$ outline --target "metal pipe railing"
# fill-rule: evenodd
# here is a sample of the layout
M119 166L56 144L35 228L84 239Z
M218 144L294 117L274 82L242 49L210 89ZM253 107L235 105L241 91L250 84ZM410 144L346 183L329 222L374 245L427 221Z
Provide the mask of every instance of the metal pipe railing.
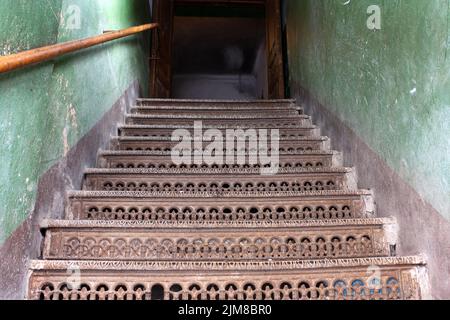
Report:
M128 28L118 31L112 31L101 35L90 37L85 39L66 42L25 51L15 54L0 57L0 74L8 72L34 64L44 62L61 56L66 54L84 49L107 42L129 36L149 30L158 28L160 26L156 23L152 23Z

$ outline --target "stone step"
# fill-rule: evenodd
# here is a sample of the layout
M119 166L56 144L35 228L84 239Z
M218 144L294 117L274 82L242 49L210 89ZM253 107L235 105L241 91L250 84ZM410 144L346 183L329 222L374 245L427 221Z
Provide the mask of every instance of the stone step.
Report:
M343 220L363 218L371 218L376 215L372 192L365 190L359 191L332 191L285 193L241 193L231 192L220 197L207 193L166 193L75 191L69 192L66 218L72 220L132 220L151 221L156 225L169 226L194 226L205 225L210 227L237 226L248 225L252 226L265 225L292 225L304 221L327 220Z
M346 225L339 221L328 221L303 223L296 227L284 227L198 228L179 228L155 226L151 221L72 221L68 220L46 221L42 226L45 231L43 258L48 259L72 260L77 259L102 260L171 260L210 261L249 260L311 259L389 256L391 246L395 246L397 240L395 219L363 219L347 221Z
M139 137L147 137L160 138L171 137L175 129L185 129L190 132L191 136L194 136L194 126L176 126L152 125L123 125L118 128L119 134L120 136ZM320 136L320 129L316 126L304 126L306 127L290 128L283 128L279 129L279 134L281 139L294 139L307 136ZM207 130L212 128L221 131L225 138L227 129L220 129L213 126L203 126L202 134Z
M268 100L222 100L188 99L137 99L137 106L158 107L180 107L188 109L205 108L217 108L221 109L226 108L243 108L259 110L265 108L273 109L274 108L279 108L281 109L296 106L296 100L290 99Z
M31 261L28 285L28 299L35 300L190 300L300 300L406 300L429 299L429 292L425 260L421 257L382 257L376 258L326 259L319 260L230 262L176 261L147 262L132 261L81 261L37 260Z
M127 114L126 117L138 119L169 119L193 121L211 121L220 120L224 121L247 120L265 123L269 121L276 121L281 119L283 121L309 120L310 116L300 114L296 111L292 112L268 112L264 113L258 112L252 112L244 113L236 112L223 114L215 112L211 112L207 114L185 112L181 114L175 113L166 113L158 111L160 112L149 114L141 114L135 113Z
M169 153L177 149L174 147L179 147L180 142L178 141L160 140L147 137L112 137L110 145L111 149L115 150L142 151L169 152ZM323 150L328 152L330 149L330 139L327 137L299 137L292 140L279 140L279 153L297 153L305 151ZM239 143L235 140L234 147L234 153L241 149L247 151L249 150L258 151L259 145L258 141L252 140L251 144L250 141ZM271 141L269 137L267 143L262 144L261 151L271 150ZM194 152L196 147L195 143L195 139L191 140L192 152ZM202 147L204 148L211 144L211 142L203 142ZM225 153L226 144L225 140L223 143Z
M158 117L174 117L178 118L183 117L188 118L192 118L192 116L211 118L225 118L240 117L252 119L271 118L279 118L294 117L303 114L303 109L299 107L292 107L280 109L281 108L265 108L260 110L253 108L248 108L246 109L238 107L231 108L209 108L205 107L201 108L163 107L134 107L129 111L134 115L150 115Z
M224 168L259 168L265 164L261 163L259 156L257 163L253 165L247 164L243 165L239 165L235 157L235 165L229 165L225 164L219 165L209 165L205 163L201 165L192 164L190 165L176 165L170 155L156 155L152 152L146 151L122 151L99 151L97 165L102 168L163 168L161 169L170 168L176 169L187 168L193 169L201 167L213 169ZM318 168L325 167L335 167L342 166L342 158L341 153L329 151L314 151L295 154L281 154L279 158L279 163L281 168L303 168L314 167Z
M300 126L311 126L312 122L309 116L300 115L293 117L281 117L262 118L258 119L250 117L238 116L232 116L228 118L216 118L196 116L188 117L182 117L178 118L175 116L156 117L152 115L139 115L127 114L126 117L125 124L132 125L156 125L160 124L176 126L189 125L193 126L196 122L200 122L204 126L215 126L219 127L224 126L237 129L242 128L261 128L261 127L274 129L279 128L294 128Z
M266 192L273 191L277 192L300 191L345 190L356 190L357 188L354 172L351 168L313 168L309 169L293 168L280 168L277 174L272 176L262 175L260 169L210 169L198 169L86 169L83 190L112 191L130 191L177 192L181 194L185 192L212 192L218 194L231 191L240 192L244 191L251 192Z

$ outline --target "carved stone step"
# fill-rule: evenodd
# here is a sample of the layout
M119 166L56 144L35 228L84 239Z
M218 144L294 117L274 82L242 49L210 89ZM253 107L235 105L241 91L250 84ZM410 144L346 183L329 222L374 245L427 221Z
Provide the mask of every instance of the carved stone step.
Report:
M285 121L307 120L312 119L308 116L302 115L295 111L293 112L288 111L280 112L269 112L265 113L257 112L250 112L246 113L236 112L231 112L223 114L216 112L211 112L206 114L185 112L181 114L177 113L165 113L158 111L160 112L149 114L144 114L132 113L125 116L137 119L169 119L197 121L211 121L215 120L230 121L249 120L257 123L260 122L264 123L268 121L276 121L280 120Z
M177 126L186 125L194 125L195 121L201 121L203 126L227 126L230 128L270 128L274 129L281 128L294 128L300 126L311 126L312 124L311 118L308 116L299 115L295 117L279 118L274 117L270 118L253 119L255 118L233 116L229 118L205 118L198 116L193 116L190 118L185 117L181 118L171 117L156 117L152 115L134 115L130 114L126 116L126 124L133 125L155 125L160 124Z
M256 165L238 165L240 164L230 165L225 164L219 165L209 165L205 164L199 165L194 164L188 165L178 165L174 163L170 155L156 155L152 152L144 151L99 151L97 166L103 168L174 168L172 169L191 168L193 169L201 167L213 169L216 168L260 168L262 164L259 158ZM281 168L309 168L322 168L342 166L342 157L340 153L328 151L315 151L311 152L305 152L297 154L281 154L279 160ZM236 159L235 163L238 163Z
M175 126L169 127L161 125L147 126L149 125L123 125L118 128L119 134L120 136L139 137L152 137L154 138L171 137L175 129L184 129L188 130L191 134L191 136L194 136L194 130L193 126ZM281 139L285 139L289 138L293 139L301 137L310 136L320 136L320 129L315 126L303 126L305 127L289 128L283 128L279 129L280 137ZM203 130L207 130L213 128L221 131L224 137L226 136L226 129L220 129L213 126L203 126Z
M32 261L30 265L31 272L29 280L29 299L42 300L182 300L282 300L372 300L425 299L429 298L429 290L426 283L427 276L424 259L419 257L366 258L257 262L184 262L174 261L170 262L90 261Z
M115 150L142 151L153 151L170 153L181 142L174 142L166 140L159 140L147 137L113 137L111 141L111 148ZM292 140L279 140L279 153L290 153L292 154L307 151L315 151L319 150L330 151L330 141L328 137L299 137ZM256 140L249 147L249 142L248 140L242 148L246 151L250 148L257 152L259 146ZM266 146L262 147L263 151L271 149L271 142L269 138ZM235 140L235 153L241 148ZM211 142L203 142L203 148L211 144ZM194 141L191 144L193 153L195 149ZM226 149L226 141L224 141L224 153Z
M276 108L257 110L253 108L249 109L233 108L224 108L220 109L216 108L191 108L189 109L173 107L164 108L164 109L157 107L134 107L129 111L134 115L150 115L158 117L181 117L192 118L192 116L211 118L225 118L240 117L252 119L271 118L279 118L294 117L298 115L303 114L303 110L300 108Z
M270 100L250 100L246 101L240 100L227 100L183 99L137 99L137 106L160 107L180 107L189 109L202 108L240 108L247 109L249 108L259 110L266 108L279 108L281 109L296 106L296 101L292 99Z
M234 260L246 260L250 261L263 260L340 258L390 256L390 246L396 245L395 219L364 219L362 220L350 220L344 225L339 221L324 221L320 223L304 223L297 227L233 228L197 228L193 229L166 227L157 227L150 221L109 222L105 221L49 221L43 224L46 231L44 244L43 259L131 260L194 260L223 261Z
M304 169L291 168L287 169L279 169L278 174L271 176L261 175L260 169L216 169L212 170L202 169L86 169L83 190L112 191L124 191L177 192L181 194L185 192L210 192L218 194L231 191L240 192L266 192L273 191L277 192L300 191L340 190L344 189L353 190L357 189L353 170L349 168L330 168Z
M70 192L68 196L69 203L66 214L66 219L89 220L131 220L152 221L155 225L192 226L206 225L211 227L236 226L248 225L252 226L265 225L292 225L304 221L327 220L344 220L360 218L369 218L375 216L375 207L371 191L334 191L295 193L234 193L224 194L219 198L214 195L206 193L193 193L189 194L169 193L106 192Z

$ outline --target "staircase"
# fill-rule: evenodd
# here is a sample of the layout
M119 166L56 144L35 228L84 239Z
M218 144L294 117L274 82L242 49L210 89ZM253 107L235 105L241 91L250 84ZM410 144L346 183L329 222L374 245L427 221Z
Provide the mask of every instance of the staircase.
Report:
M422 257L395 257L397 222L392 218L376 218L372 191L358 190L354 169L342 167L340 154L330 150L330 142L292 100L246 102L241 101L138 100L138 106L133 108L111 143L111 150L98 151L98 168L86 170L82 191L70 192L65 220L49 220L42 223L45 236L41 260L31 261L28 298L46 300L133 300L184 299L259 300L263 299L315 300L418 299L427 298L425 262ZM177 143L170 140L174 129L183 128L192 132L195 121L201 121L204 129L215 128L224 132L231 128L256 128L279 129L280 168L277 175L260 175L261 163L250 165L175 165L171 158L171 151Z

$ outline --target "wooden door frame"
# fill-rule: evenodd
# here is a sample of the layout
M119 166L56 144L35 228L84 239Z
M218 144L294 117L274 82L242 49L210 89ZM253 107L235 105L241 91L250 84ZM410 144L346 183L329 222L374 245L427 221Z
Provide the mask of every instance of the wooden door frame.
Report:
M266 0L266 37L267 71L268 99L281 99L285 98L285 87L284 66L283 55L281 9L281 0Z
M160 24L159 28L152 33L150 64L149 62L150 68L149 95L153 98L170 98L172 75L172 64L173 32L173 9L175 1L173 0L154 0L152 9L153 15L153 22ZM160 78L162 73L163 77L165 73L169 74L169 79L165 86L168 88L161 88L161 83ZM169 9L171 18L167 21L164 17L163 8ZM161 51L163 46L166 46L169 57L162 57ZM165 58L169 60L169 62L166 66L162 66L160 62ZM165 7L160 4L164 3Z
M246 4L265 5L266 9L266 37L267 77L268 99L283 99L285 96L285 83L283 53L282 36L281 5L281 0L154 0L153 5L153 21L160 23L160 31L153 32L150 62L150 86L149 93L152 98L169 98L171 94L172 68L173 29L174 15L173 7L178 4ZM172 12L170 21L166 21L160 17L165 15L161 13L161 1L169 1L172 5ZM170 60L164 71L162 70L160 49L162 45L167 45L169 48L168 52L170 57L165 57ZM169 74L168 87L161 90L158 80L161 73L169 73ZM167 31L169 36L161 40L162 29ZM161 42L166 40L166 43Z

